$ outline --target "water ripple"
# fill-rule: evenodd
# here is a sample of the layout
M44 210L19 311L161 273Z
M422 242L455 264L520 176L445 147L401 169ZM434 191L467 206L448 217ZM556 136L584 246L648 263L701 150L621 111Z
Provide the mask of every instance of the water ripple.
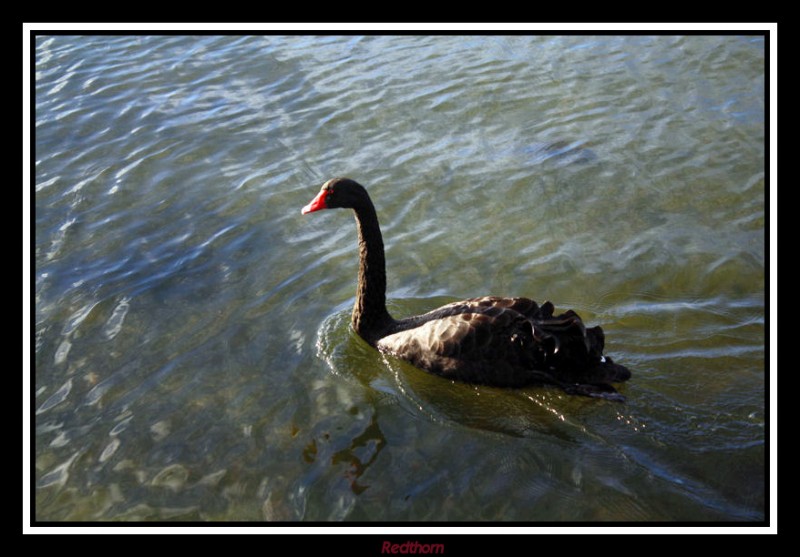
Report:
M736 37L558 36L57 36L35 38L35 357L37 516L43 519L94 520L135 518L425 520L750 520L763 515L764 368L766 323L764 312L764 42ZM517 392L452 384L376 355L348 327L357 265L353 218L338 211L303 217L298 212L326 178L348 174L370 187L384 228L391 311L411 315L455 298L487 294L527 295L573 308L606 331L608 352L634 370L624 409L538 387ZM459 447L459 459L441 447Z
M66 400L72 389L72 379L70 378L36 410L36 414L40 414L45 412L56 406Z

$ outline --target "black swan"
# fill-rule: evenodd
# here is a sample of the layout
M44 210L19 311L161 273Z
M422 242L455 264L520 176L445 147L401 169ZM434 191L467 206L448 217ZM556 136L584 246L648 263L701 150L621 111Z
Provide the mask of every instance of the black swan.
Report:
M526 298L480 297L452 303L422 315L396 320L388 313L385 302L386 286L384 246L375 208L365 188L349 178L334 178L324 183L316 197L302 209L302 214L333 208L352 208L355 214L360 259L356 300L352 314L352 327L367 343L381 351L407 361L422 369L449 379L503 387L518 387L534 384L553 384L568 393L620 401L625 399L610 384L630 379L629 370L603 355L604 333L600 327L586 328L578 315L571 310L556 316L551 302L540 305Z

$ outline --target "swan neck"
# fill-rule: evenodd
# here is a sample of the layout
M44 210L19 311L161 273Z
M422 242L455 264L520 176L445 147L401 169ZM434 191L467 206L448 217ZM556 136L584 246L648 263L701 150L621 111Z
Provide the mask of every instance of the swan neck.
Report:
M386 308L386 277L384 247L378 219L373 205L369 203L361 207L354 209L358 235L359 259L358 288L352 315L352 324L357 333L368 342L373 343L379 338L384 330L393 322Z

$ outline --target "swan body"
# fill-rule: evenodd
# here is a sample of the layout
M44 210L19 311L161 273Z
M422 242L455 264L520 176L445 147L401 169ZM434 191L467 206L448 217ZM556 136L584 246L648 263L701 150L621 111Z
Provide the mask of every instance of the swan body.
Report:
M382 352L397 357L431 373L454 380L505 387L519 387L535 384L553 384L568 393L621 401L625 399L611 384L630 379L630 371L603 355L605 336L600 326L588 328L572 309L555 316L553 304L546 302L541 305L528 298L480 297L451 303L422 315L396 320L387 311L385 302L386 282L383 242L374 206L365 188L349 178L335 178L325 182L316 197L301 210L303 214L331 208L349 208L354 211L357 225L359 252L358 288L351 321L354 329L365 341Z

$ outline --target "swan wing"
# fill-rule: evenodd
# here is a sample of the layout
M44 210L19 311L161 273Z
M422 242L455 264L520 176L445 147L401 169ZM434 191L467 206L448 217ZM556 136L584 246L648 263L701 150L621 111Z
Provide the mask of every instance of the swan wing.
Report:
M482 306L465 301L451 304L421 317L414 326L387 336L379 340L376 345L379 350L407 361L418 367L450 379L503 386L519 386L539 380L546 381L548 375L535 371L538 352L535 343L532 322L518 311L493 305Z

